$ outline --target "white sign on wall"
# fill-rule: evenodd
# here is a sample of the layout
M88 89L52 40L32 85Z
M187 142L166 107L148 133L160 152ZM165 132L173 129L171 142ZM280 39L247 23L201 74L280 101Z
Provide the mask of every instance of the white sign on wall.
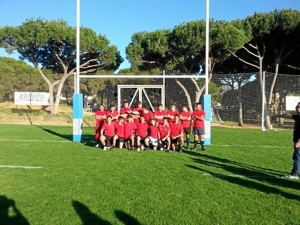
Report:
M19 105L49 105L49 98L50 94L46 92L15 92L14 99L14 104Z
M300 96L286 96L286 110L289 111L294 111L296 106L299 101L300 103Z

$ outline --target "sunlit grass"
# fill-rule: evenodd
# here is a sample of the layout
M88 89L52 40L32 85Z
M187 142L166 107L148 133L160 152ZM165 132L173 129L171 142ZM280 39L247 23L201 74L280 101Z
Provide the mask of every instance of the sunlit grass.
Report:
M279 178L290 171L292 150L291 141L292 130L262 132L258 130L212 128L212 146L207 147L207 152L199 152L169 153L157 151L148 151L140 152L124 150L103 151L93 146L93 128L84 128L85 144L71 142L72 127L0 125L0 165L14 165L43 167L39 169L0 168L0 224L10 220L19 224L121 224L299 224L300 196L299 181L287 180ZM11 207L13 201L19 214ZM8 206L9 215L3 213Z

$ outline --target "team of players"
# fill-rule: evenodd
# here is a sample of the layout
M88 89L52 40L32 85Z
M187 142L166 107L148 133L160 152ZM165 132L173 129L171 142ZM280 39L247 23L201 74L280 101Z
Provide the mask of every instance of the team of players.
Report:
M182 110L178 111L175 104L171 104L169 110L164 110L162 104L158 105L157 109L153 112L147 107L143 107L141 102L138 102L134 108L130 108L128 102L125 102L118 113L115 106L112 104L107 112L102 104L100 105L98 110L95 114L96 123L95 128L95 138L97 143L96 147L102 146L104 150L114 149L116 147L120 148L135 149L138 151L146 149L174 151L182 152L185 136L186 142L186 149L192 150L196 150L199 141L202 150L205 151L204 140L204 123L205 113L202 109L201 103L197 103L194 112L189 112L187 105L182 105ZM194 144L192 148L190 148L190 134L193 127L194 140Z

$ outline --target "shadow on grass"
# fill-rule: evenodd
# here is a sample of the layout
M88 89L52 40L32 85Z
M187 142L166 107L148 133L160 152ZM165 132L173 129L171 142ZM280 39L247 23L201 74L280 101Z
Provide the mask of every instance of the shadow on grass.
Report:
M69 134L62 134L50 129L42 127L43 126L37 126L37 125L35 126L41 129L46 132L55 136L57 136L64 139L72 141L73 137L73 135Z
M233 183L249 188L258 190L266 193L279 194L287 198L291 199L295 199L300 201L300 196L293 194L288 193L281 190L275 187L268 186L268 184L279 186L292 189L299 190L299 183L294 181L281 178L280 175L281 173L273 170L269 171L266 169L259 167L245 164L214 156L207 155L201 154L194 152L188 152L192 155L197 156L197 158L192 158L193 161L201 165L217 168L230 172L230 174L226 174L213 172L193 165L187 165L188 167L199 170L204 172L208 175Z
M274 176L282 176L283 172L281 171L276 170L268 168L261 167L238 162L231 160L214 156L209 155L204 153L200 154L199 152L192 151L188 151L184 150L184 153L197 157L197 159L205 158L203 159L209 160L206 162L210 162L215 161L221 164L226 164L235 165L239 167L246 168L247 168L250 170L257 171L261 171L268 174L268 176L272 177L272 174L274 179Z
M267 194L271 194L280 195L288 199L300 201L300 196L283 191L275 187L272 187L262 183L260 183L257 181L250 180L248 179L235 176L227 176L223 174L211 172L212 171L207 170L191 165L186 165L189 167L203 172L213 177L235 184L251 189L257 190L263 192Z
M76 212L80 218L82 222L83 225L110 225L112 224L108 221L103 219L97 215L90 211L90 209L85 205L78 201L73 200L72 203L73 206Z
M73 134L65 134L59 133L55 131L48 128L47 128L40 126L35 126L50 134L67 140L72 141L73 141ZM83 134L82 137L82 144L86 145L84 146L94 147L96 143L95 142L95 136L90 134Z
M0 195L0 224L3 225L29 225L29 223L27 220L18 209L16 206L15 201L11 199L8 199L6 196Z
M82 222L83 225L109 225L113 224L108 221L103 219L97 215L90 211L90 210L87 206L80 202L73 199L72 204L76 212L80 218ZM125 225L141 225L141 224L137 219L121 210L115 210L115 214L118 219Z
M141 225L141 224L137 219L121 210L115 210L115 214L118 219L126 225Z

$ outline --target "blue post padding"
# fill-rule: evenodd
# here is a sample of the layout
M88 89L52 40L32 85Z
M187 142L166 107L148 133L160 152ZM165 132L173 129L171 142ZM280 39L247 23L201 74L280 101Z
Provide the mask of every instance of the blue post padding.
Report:
M206 94L202 96L202 103L203 109L205 112L205 135L204 144L207 145L211 145L211 122L212 118L211 105L211 96L210 94Z
M82 140L82 130L83 112L83 95L79 93L80 94L75 94L74 92L73 97L73 142L81 142Z

